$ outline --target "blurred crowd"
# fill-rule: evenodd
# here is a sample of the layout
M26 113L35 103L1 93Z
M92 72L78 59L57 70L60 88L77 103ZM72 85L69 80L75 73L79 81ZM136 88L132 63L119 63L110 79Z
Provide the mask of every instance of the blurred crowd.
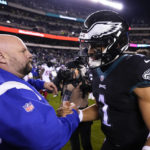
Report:
M46 13L53 13L59 15L59 14L72 17L83 18L83 19L94 10L90 7L86 8L87 7L81 8L81 6L73 5L69 6L70 4L65 2L65 6L60 0L59 4L57 0L52 0L49 2L47 1L43 2L39 0L35 1L25 0L19 1L21 0L8 0L8 6L2 5L0 3L0 10L1 8L0 17L0 25L6 26L23 29L39 32L53 34L57 35L70 36L78 37L83 23L82 22L64 19L58 18L56 16L50 17L51 16L46 16ZM136 30L131 30L129 35L132 43L139 43L141 44L146 43L150 43L149 37L150 35L150 31L148 27L150 26L150 22L148 18L138 17L137 19L136 15L131 21L130 23L130 27L135 29ZM34 13L28 10L27 12L27 8L40 11L38 12L40 13ZM12 4L14 4L19 8L12 7L11 3ZM44 12L45 14L42 13Z
M49 76L48 77L51 81L56 76L59 69L64 67L66 63L67 63L77 57L77 56L78 51L74 50L76 51L71 50L71 51L66 50L42 48L36 47L28 47L30 52L32 53L33 57L33 68L31 73L24 78L27 80L30 78L39 78L43 80L45 80L43 76L44 72L45 71L46 71L45 76Z
M37 47L29 47L30 52L32 53L34 58L33 61L34 63L38 64L42 64L50 62L52 62L53 66L57 66L64 65L71 60L76 57L77 57L78 50L77 52L77 50L73 50L69 51L70 50L56 49L52 49Z
M8 0L6 1L11 2L24 6L29 7L33 9L37 9L42 11L56 13L56 14L60 14L73 17L77 17L84 18L93 11L95 10L91 8L90 7L91 2L89 5L89 7L84 7L77 5L73 5L69 3L67 3L67 0L65 1L60 1L58 2L57 0L53 0L49 1L44 0L44 2L40 0L33 1L29 0L21 0L23 1L17 0ZM86 4L87 5L88 1Z
M4 6L0 5L1 10L0 15L0 24L3 25L18 28L34 31L45 33L48 33L57 35L72 36L78 36L80 31L80 28L82 23L80 22L66 20L58 18L50 17L45 15L41 15L34 13L29 12L24 10L16 9L13 8L8 6Z

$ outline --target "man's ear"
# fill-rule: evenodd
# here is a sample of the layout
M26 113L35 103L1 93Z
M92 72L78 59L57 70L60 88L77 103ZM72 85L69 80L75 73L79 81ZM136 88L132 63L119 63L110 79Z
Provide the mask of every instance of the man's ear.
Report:
M0 51L0 63L2 64L6 64L7 61L6 60L5 54L4 53Z

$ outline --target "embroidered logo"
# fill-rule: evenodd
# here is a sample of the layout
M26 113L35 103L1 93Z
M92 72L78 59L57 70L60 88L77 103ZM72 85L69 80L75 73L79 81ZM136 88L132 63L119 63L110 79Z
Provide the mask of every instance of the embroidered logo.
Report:
M104 75L101 75L100 77L100 81L103 81L104 79Z
M150 61L150 60L144 60L145 63L149 63Z
M24 103L26 104L22 107L24 108L26 112L30 112L33 111L34 107L34 105L30 102L28 103Z
M148 70L144 72L142 76L144 78L142 79L150 80L150 69L148 69Z
M99 88L101 88L106 89L106 85L99 84Z

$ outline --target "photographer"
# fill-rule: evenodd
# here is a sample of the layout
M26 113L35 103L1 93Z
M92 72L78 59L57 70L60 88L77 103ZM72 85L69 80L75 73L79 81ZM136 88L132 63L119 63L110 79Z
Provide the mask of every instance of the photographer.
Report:
M59 71L57 80L55 78L55 84L58 85L62 84L62 102L64 103L67 101L72 102L80 109L78 110L88 107L88 95L91 90L90 82L88 79L88 75L86 71L86 67L82 65L82 60L79 56L79 58L77 58L73 61L66 64L66 67ZM79 136L80 134L82 146L84 150L92 150L91 141L90 142L91 136L91 129L92 121L88 121L90 122L81 122L76 130L75 130L70 139L71 145L71 149L74 150L80 150L80 143ZM75 94L78 93L80 94ZM59 83L58 81L59 79Z

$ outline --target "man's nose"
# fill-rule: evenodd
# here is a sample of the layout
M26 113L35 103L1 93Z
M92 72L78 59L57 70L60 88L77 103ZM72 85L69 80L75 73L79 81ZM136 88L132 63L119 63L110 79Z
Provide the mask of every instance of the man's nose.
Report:
M28 55L26 55L30 58L33 58L33 56L28 50Z

